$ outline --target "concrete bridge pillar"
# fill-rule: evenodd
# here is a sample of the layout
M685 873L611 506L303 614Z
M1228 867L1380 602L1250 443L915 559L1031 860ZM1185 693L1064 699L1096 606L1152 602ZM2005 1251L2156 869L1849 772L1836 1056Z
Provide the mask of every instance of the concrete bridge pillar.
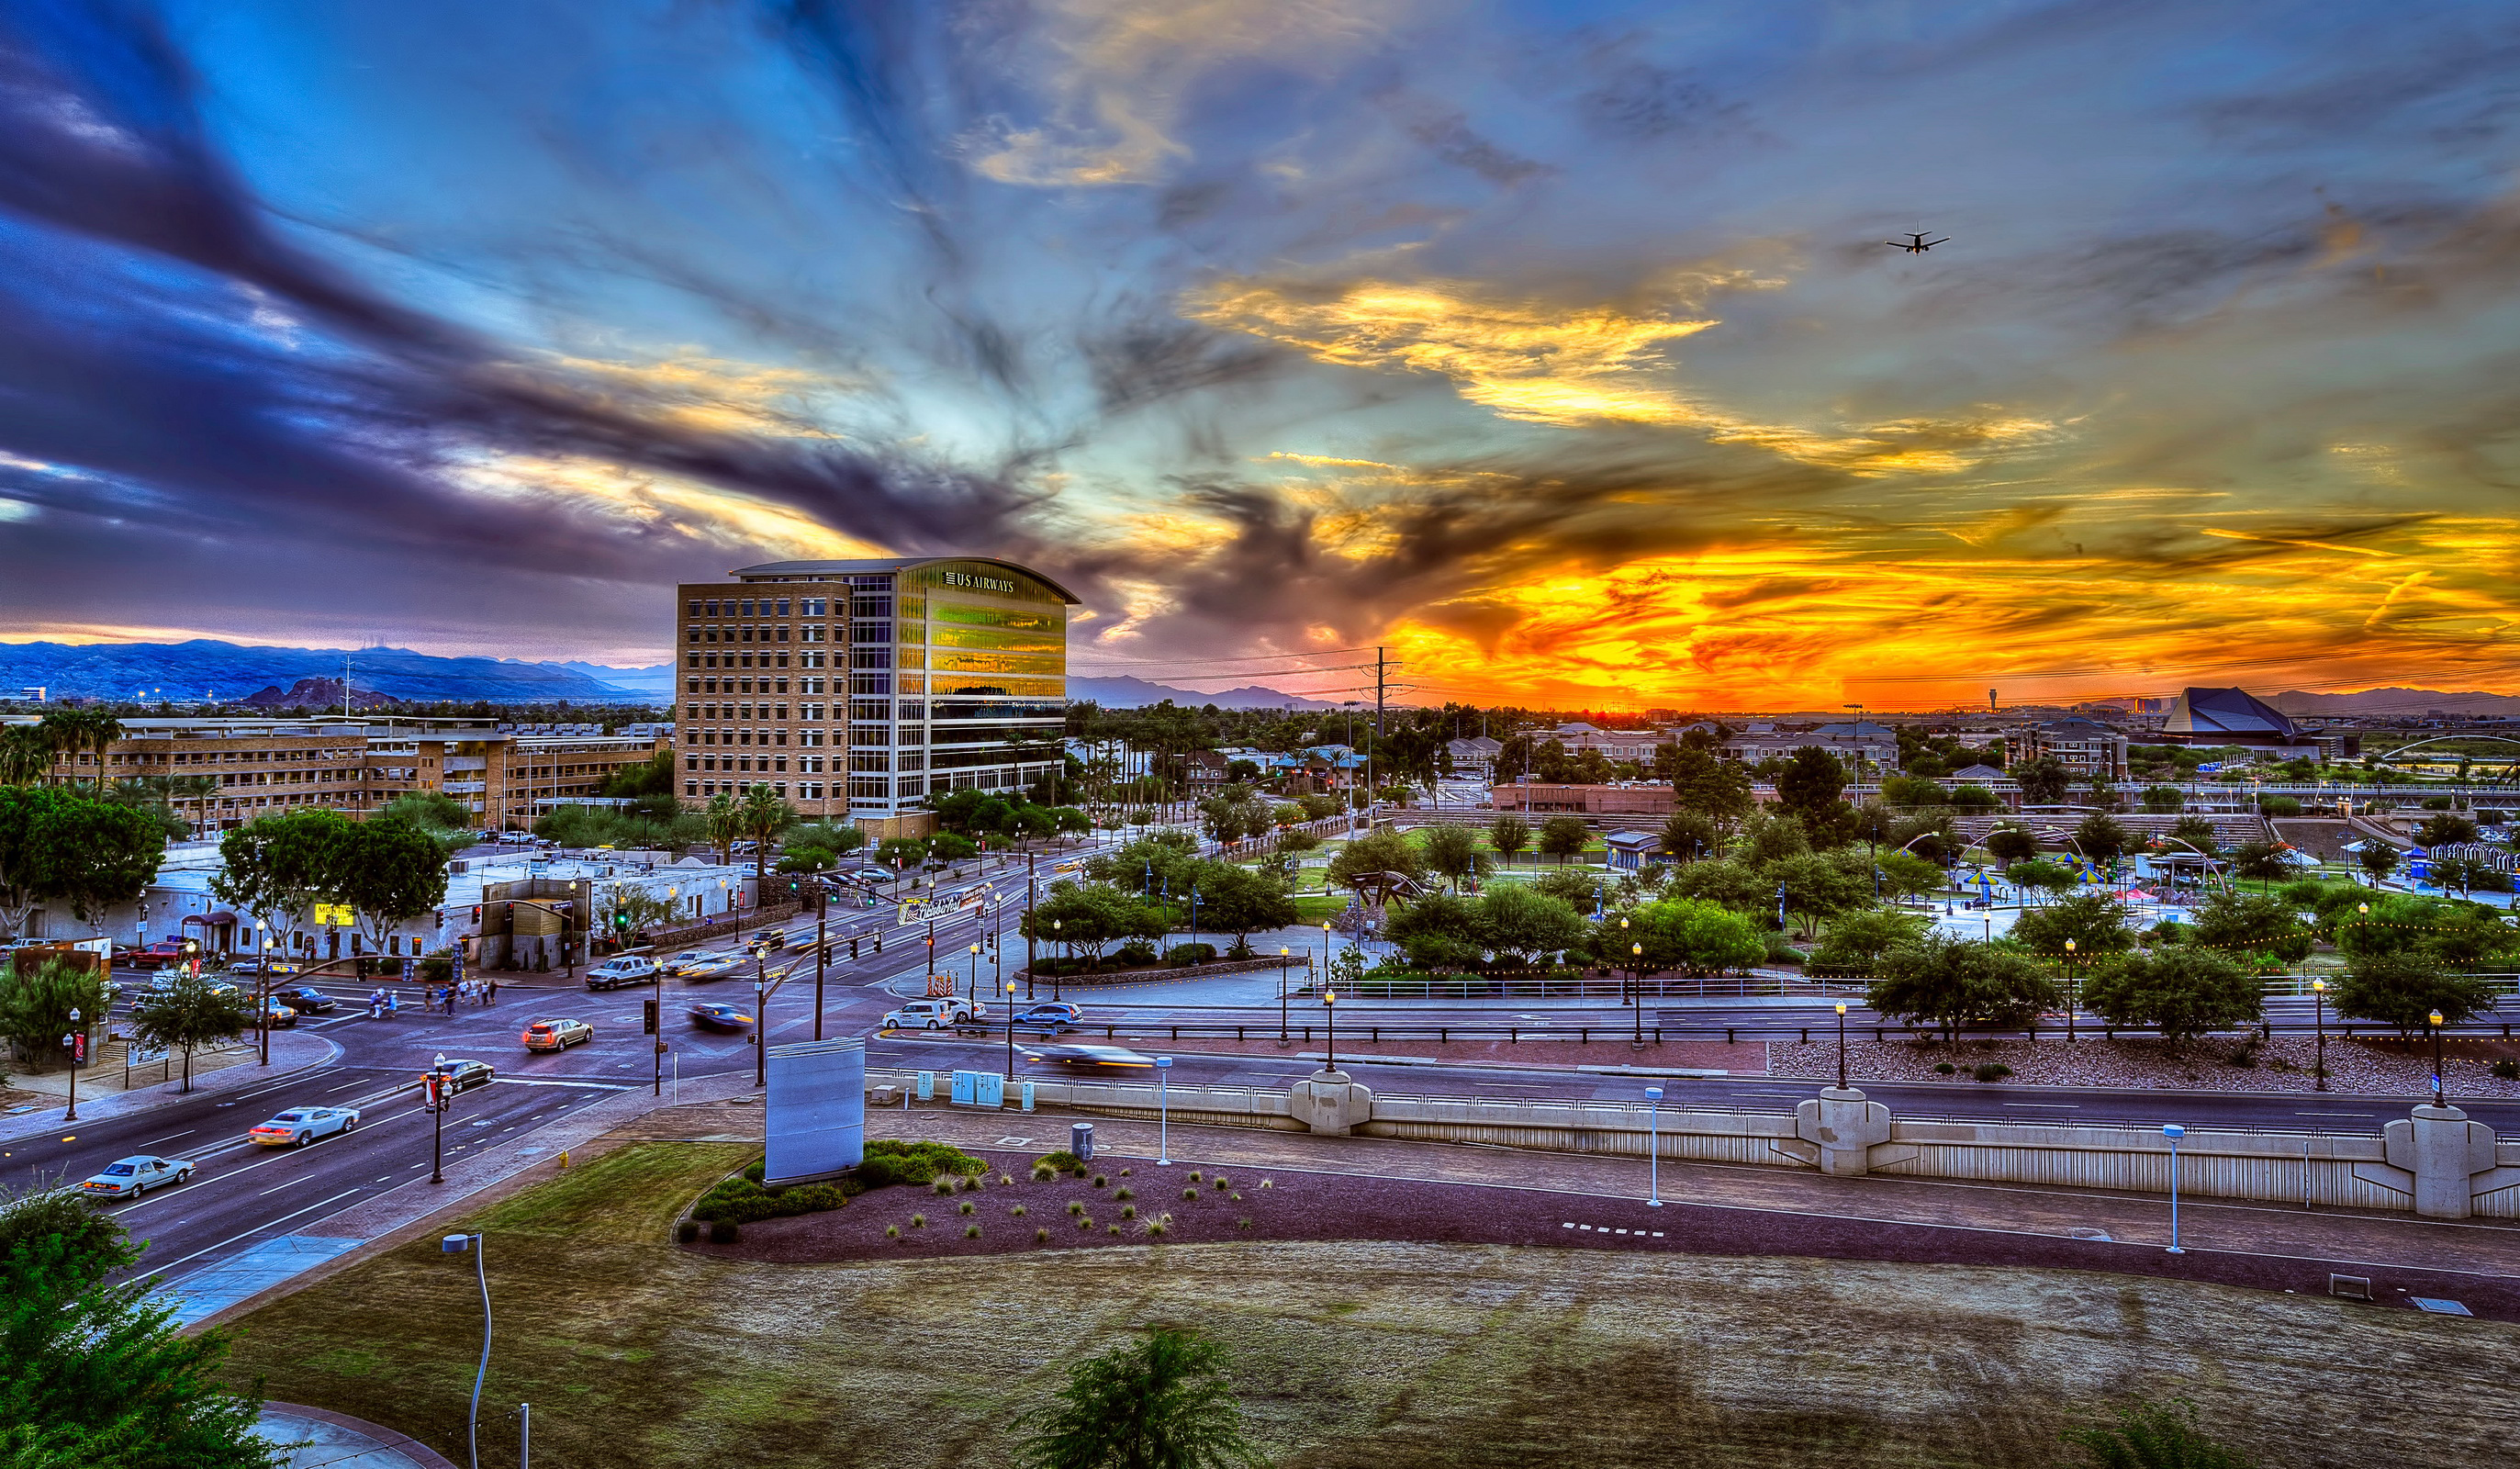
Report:
M2490 1125L2471 1121L2456 1107L2417 1105L2408 1119L2389 1123L2383 1131L2386 1163L2414 1174L2414 1210L2421 1217L2453 1219L2471 1217L2476 1175L2496 1171L2496 1136Z
M1348 1136L1352 1128L1372 1119L1372 1091L1341 1072L1326 1069L1294 1084L1288 1091L1291 1115L1312 1132L1336 1136Z
M1831 1087L1822 1089L1819 1097L1799 1103L1796 1114L1796 1137L1818 1148L1821 1171L1837 1176L1860 1176L1868 1171L1870 1147L1891 1139L1892 1128L1889 1109L1882 1104L1868 1102L1860 1089Z

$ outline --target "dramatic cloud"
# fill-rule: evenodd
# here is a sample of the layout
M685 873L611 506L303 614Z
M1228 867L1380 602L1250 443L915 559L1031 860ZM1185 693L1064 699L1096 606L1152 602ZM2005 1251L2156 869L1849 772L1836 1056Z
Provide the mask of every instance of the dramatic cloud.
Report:
M919 7L838 0L621 9L536 1L343 10L269 0L29 0L0 16L0 612L7 629L144 627L548 654L664 652L662 582L773 556L970 549L1033 560L1085 592L1076 662L1192 679L1243 655L1392 645L1419 695L1746 707L2158 690L2188 680L2511 684L2520 484L2520 119L2503 78L2520 37L2508 7L2287 3L2245 13L1994 0L1918 12L1743 3L1671 13L1458 0L950 0ZM1880 242L1926 227L1952 243L1914 256Z

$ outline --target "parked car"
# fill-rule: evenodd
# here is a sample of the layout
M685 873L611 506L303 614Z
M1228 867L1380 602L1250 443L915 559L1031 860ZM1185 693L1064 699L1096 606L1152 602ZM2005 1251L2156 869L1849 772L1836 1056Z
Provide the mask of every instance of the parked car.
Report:
M184 977L180 972L162 970L152 980L150 987L153 991L161 993L173 988ZM241 992L238 987L214 976L203 976L203 980L212 993L233 994Z
M160 941L128 953L127 960L132 967L162 970L183 963L187 956L179 941Z
M346 1132L356 1125L360 1115L356 1110L325 1107L291 1108L248 1130L248 1137L258 1145L299 1147L323 1137Z
M688 1014L694 1025L706 1029L731 1032L740 1031L753 1023L753 1018L741 1012L735 1005L723 1003L702 1003L691 1007Z
M431 1068L445 1078L448 1090L457 1093L489 1083L495 1079L495 1069L488 1063L472 1059L449 1059L440 1057Z
M1123 1046L1104 1044L1060 1044L1021 1048L1021 1054L1028 1060L1058 1065L1104 1068L1152 1069L1154 1064L1151 1058Z
M585 982L589 990L601 990L623 987L658 983L662 969L654 960L642 956L621 956L609 960L588 971Z
M100 1197L139 1197L151 1188L160 1188L189 1181L195 1170L193 1162L147 1155L136 1155L118 1160L83 1181L78 1187L83 1194Z
M299 987L273 992L273 998L300 1014L330 1014L338 1008L338 1000L310 987Z
M1069 1002L1055 1001L1030 1004L1015 1013L1013 1023L1017 1029L1053 1034L1074 1029L1081 1020L1081 1007Z
M884 1014L878 1025L885 1029L943 1029L985 1017L985 1009L958 996L911 1000Z
M534 1021L525 1028L521 1035L522 1044L530 1051L560 1051L573 1045L592 1041L595 1033L592 1026L581 1020L562 1018Z

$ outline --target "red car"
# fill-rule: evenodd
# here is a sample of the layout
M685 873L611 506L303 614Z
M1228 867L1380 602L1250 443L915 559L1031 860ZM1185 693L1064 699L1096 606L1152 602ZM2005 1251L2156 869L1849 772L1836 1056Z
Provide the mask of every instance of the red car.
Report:
M187 957L181 942L174 941L161 941L127 954L129 964L136 968L161 970L181 964Z

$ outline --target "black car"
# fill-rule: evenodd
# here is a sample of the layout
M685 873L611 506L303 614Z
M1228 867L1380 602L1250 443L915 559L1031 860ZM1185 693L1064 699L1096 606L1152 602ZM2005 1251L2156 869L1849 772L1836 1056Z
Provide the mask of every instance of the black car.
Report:
M488 1063L471 1059L439 1059L432 1068L446 1078L446 1087L451 1092L459 1092L490 1083L495 1076L495 1069Z
M338 1008L338 1001L311 987L300 987L294 988L273 991L272 999L300 1014L329 1014Z

